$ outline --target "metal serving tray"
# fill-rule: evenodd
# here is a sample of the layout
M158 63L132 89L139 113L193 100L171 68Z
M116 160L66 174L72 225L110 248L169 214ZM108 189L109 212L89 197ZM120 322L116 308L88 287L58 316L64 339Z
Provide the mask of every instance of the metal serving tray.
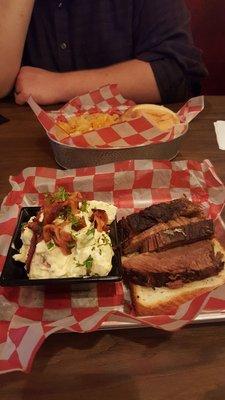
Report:
M141 321L128 321L130 322L110 319L112 320L104 321L100 329L101 330L111 330L139 328L147 328L148 326L141 323ZM196 318L189 323L189 325L196 324L225 322L225 309L224 311L216 312L207 312L199 314Z
M170 160L175 158L180 149L182 141L183 141L187 131L179 137L171 141L157 144L152 144L144 146L119 149L89 149L72 147L60 143L50 139L50 142L57 164L66 169L101 165L121 161L135 159L159 159Z

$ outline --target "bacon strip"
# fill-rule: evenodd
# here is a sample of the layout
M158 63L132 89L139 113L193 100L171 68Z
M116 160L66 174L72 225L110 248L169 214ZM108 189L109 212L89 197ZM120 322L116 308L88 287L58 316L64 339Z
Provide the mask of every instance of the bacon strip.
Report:
M82 201L82 195L78 191L73 193L69 193L67 200L58 200L54 199L54 195L49 195L49 197L45 199L44 204L42 210L38 213L36 218L31 222L29 222L27 226L32 230L33 234L29 250L26 264L28 272L29 272L31 262L38 242L43 239L47 243L53 240L56 246L57 246L61 249L62 253L66 255L71 254L71 247L75 246L75 241L71 234L63 230L63 228L69 221L68 215L70 212L74 215L76 215L80 212L79 207L79 202ZM85 219L82 217L78 219L77 227L75 223L74 230L79 230L86 226ZM65 214L64 220L61 224L57 225L53 224L54 220L61 214ZM42 211L44 215L43 222L40 222L39 219ZM68 207L69 209L69 213L68 212Z
M66 255L71 254L71 250L69 246L72 244L76 244L70 233L64 231L60 226L60 225L49 224L44 226L43 231L43 235L44 241L48 243L52 240L53 240L56 245L61 249L62 253Z
M42 233L42 226L41 222L37 219L37 217L32 221L30 223L29 221L27 225L29 229L30 229L38 236L40 236Z
M31 262L36 248L37 242L37 233L36 235L33 231L33 235L31 240L30 245L28 252L26 263L26 267L28 274L30 270L30 268Z
M45 201L44 206L44 218L43 223L44 225L49 224L51 224L58 216L64 207L68 205L68 201L58 201L51 204L47 204Z
M94 209L93 212L93 213L90 219L92 223L94 220L94 226L99 232L106 231L106 233L108 229L107 225L108 221L108 217L107 214L105 210L98 209Z
M83 215L80 219L79 217L76 223L77 224L72 224L72 228L74 231L78 231L85 227L86 227L85 217L84 219Z
M80 192L75 192L71 194L70 195L68 201L71 208L72 213L75 214L79 211L79 203L82 199L82 196Z
M82 199L82 196L80 192L75 192L70 194L68 199L64 201L54 201L53 203L49 203L47 199L44 203L44 225L49 224L51 224L59 215L65 207L70 207L73 214L77 214L78 211L79 213L79 203Z

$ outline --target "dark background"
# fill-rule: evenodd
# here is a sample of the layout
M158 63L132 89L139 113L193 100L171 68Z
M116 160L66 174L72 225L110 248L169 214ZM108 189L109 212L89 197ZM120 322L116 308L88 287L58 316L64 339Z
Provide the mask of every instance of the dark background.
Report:
M186 0L188 6L191 12L192 17L191 22L192 30L195 43L203 52L203 58L209 72L209 76L204 80L202 89L203 94L214 95L225 95L225 0Z

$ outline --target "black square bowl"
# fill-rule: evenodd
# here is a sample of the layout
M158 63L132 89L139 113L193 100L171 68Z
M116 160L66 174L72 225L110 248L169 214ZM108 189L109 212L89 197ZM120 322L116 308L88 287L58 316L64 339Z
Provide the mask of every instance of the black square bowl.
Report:
M115 220L110 227L110 235L114 251L114 255L112 261L112 268L110 272L107 276L80 277L41 279L30 279L28 278L24 263L14 260L13 255L17 254L22 245L22 241L20 240L22 224L28 222L31 217L36 215L40 209L40 207L23 207L20 212L16 228L13 235L9 248L3 269L0 279L0 285L5 286L25 286L48 285L59 284L90 283L119 281L122 279L121 266L121 254L117 234L117 224Z

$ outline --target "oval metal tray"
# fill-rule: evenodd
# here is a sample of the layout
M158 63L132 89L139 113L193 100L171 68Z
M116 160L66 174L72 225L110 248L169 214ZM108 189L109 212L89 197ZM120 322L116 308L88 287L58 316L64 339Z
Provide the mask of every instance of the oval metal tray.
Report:
M181 146L181 144L187 133L187 131L179 137L169 142L165 142L157 144L152 144L144 146L121 149L89 149L72 147L50 140L50 142L56 162L63 168L67 169L100 165L121 161L135 159L145 159L170 160L175 158Z

